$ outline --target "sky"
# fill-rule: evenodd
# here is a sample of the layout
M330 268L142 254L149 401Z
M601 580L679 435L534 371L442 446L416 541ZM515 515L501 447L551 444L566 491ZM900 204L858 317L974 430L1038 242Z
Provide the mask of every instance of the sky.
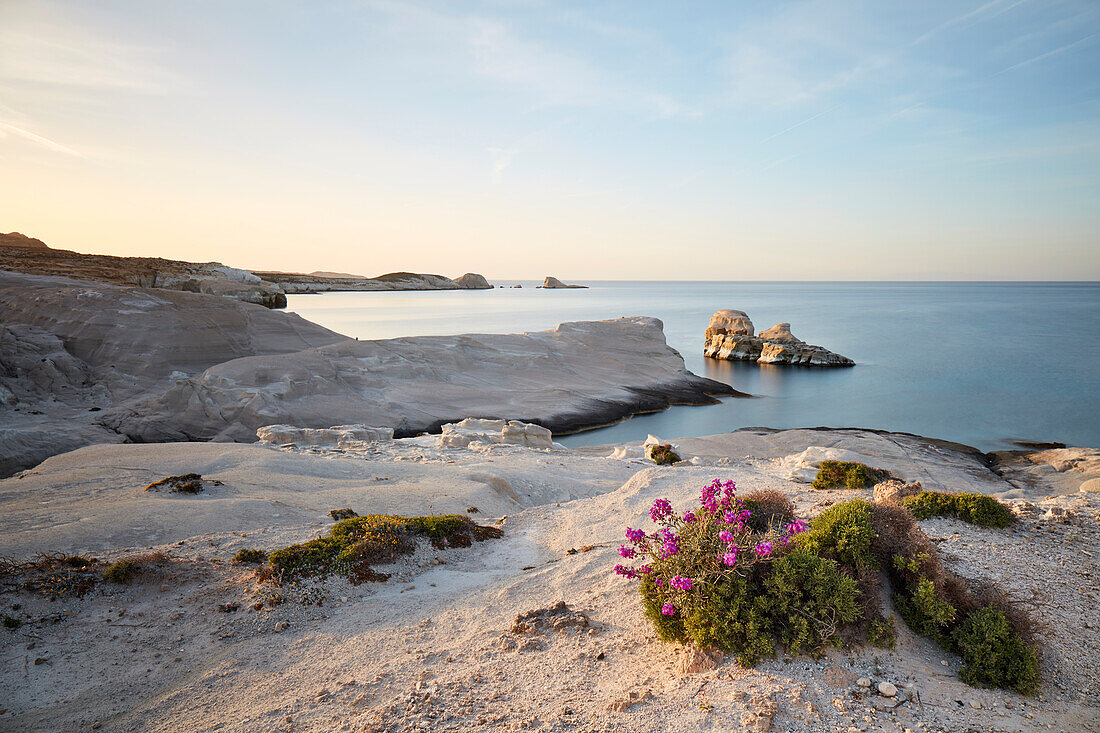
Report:
M1031 0L618 2L352 0L0 1L0 231L18 231L76 251L222 262L251 269L330 270L372 275L399 270L505 278L733 280L1100 280L1100 4L1094 0Z

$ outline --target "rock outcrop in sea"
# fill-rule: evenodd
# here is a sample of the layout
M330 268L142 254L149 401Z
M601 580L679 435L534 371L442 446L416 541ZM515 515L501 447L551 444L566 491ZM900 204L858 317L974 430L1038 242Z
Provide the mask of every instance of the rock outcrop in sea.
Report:
M492 285L488 282L484 276L476 273L466 273L454 281L463 289L491 289Z
M819 346L808 344L794 336L790 329L790 323L782 322L754 335L754 326L746 313L739 310L727 309L718 311L713 315L705 332L706 343L703 354L707 357L726 360L755 362L761 364L801 365L810 366L850 366L856 363L851 359Z
M570 284L565 284L556 278L548 275L544 280L543 284L539 287L546 289L585 289L589 286Z

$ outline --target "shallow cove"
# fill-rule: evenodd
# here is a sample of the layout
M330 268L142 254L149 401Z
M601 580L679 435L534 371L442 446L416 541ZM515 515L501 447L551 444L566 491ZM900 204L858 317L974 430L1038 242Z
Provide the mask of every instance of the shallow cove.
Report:
M1094 337L1100 324L1100 283L765 283L733 282L584 282L589 290L541 290L535 281L494 281L506 285L521 283L524 288L469 291L337 293L290 296L288 309L338 332L363 339L482 332L510 333L551 328L564 321L614 318L625 315L651 315L663 319L667 341L682 353L690 370L761 398L724 400L718 405L684 407L638 416L608 427L562 437L561 442L571 446L638 440L650 432L664 436L704 435L744 427L861 426L936 436L990 450L1010 447L1010 440L1038 440L1100 446L1100 341ZM855 368L831 369L768 366L704 359L703 332L711 314L722 307L746 310L758 330L789 320L795 336L856 359Z

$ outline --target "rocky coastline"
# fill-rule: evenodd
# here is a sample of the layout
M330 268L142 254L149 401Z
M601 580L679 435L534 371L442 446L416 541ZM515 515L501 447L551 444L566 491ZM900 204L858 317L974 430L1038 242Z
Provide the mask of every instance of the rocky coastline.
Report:
M604 425L635 414L662 410L673 404L707 404L739 393L727 385L689 373L680 354L666 345L660 320L643 317L563 324L551 331L513 335L476 335L356 341L296 316L235 300L196 293L0 271L0 476L29 467L52 455L94 443L212 440L254 440L257 427L279 422L313 429L369 421L405 436L437 431L470 415L536 422L558 434Z
M471 290L487 290L493 287L481 274L467 273L453 280L440 275L400 272L371 277L337 273L315 273L307 274L243 270L216 262L198 263L160 258L99 255L52 248L41 240L18 233L0 233L0 270L35 275L57 276L105 283L215 295L275 309L287 307L286 295L340 291Z

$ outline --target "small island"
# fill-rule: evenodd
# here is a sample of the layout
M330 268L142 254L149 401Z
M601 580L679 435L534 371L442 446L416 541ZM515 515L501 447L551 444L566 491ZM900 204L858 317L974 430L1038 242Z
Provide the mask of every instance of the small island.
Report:
M588 286L572 284L567 284L552 276L546 276L542 285L537 287L545 289L587 289Z
M793 335L787 322L779 323L755 335L753 323L745 312L732 309L718 310L711 318L705 333L706 343L703 353L706 357L725 360L755 362L759 364L770 364L816 366L851 366L855 364L854 360L819 346L808 344Z

